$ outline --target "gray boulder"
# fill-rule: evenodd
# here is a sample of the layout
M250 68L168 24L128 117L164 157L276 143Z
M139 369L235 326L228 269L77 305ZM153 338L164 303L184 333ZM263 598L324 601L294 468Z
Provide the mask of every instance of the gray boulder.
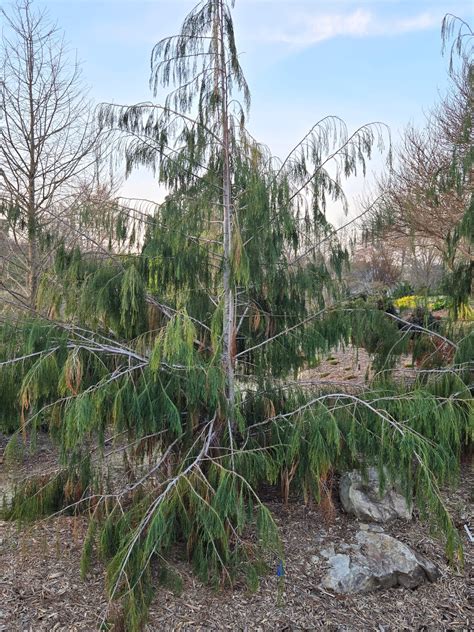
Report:
M381 497L379 490L379 476L376 468L368 468L368 481L364 481L360 472L354 471L343 474L340 480L339 491L341 502L345 511L356 516L360 520L379 522L386 522L396 518L411 519L412 511L405 499L391 484L387 485L384 493Z
M399 585L408 588L413 588L426 581L434 582L441 574L437 566L403 543L388 535L382 533L367 531L359 531L356 536L356 543L344 547L344 553L337 553L326 558L329 566L328 570L322 581L322 586L335 592L343 594L366 592Z

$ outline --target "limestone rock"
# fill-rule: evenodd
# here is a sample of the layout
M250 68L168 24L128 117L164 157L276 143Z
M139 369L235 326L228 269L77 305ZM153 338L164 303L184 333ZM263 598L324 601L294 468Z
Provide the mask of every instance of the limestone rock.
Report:
M338 553L328 559L329 568L322 582L323 587L344 594L367 592L383 588L393 587L398 585L408 588L414 588L425 581L435 581L440 575L438 567L405 544L386 534L366 531L359 531L356 536L356 543L349 546L344 554Z
M347 513L354 514L359 520L379 522L386 522L396 518L411 519L412 509L408 506L404 497L392 486L388 485L382 497L379 492L379 476L376 468L369 468L368 473L368 481L363 480L362 475L357 471L348 472L342 475L339 487L340 498L344 509Z

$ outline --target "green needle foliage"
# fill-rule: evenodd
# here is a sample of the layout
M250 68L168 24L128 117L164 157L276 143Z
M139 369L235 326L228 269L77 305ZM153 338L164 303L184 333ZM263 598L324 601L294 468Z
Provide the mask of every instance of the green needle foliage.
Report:
M144 217L145 238L137 254L107 258L59 249L54 267L44 276L39 295L43 313L55 314L55 320L33 319L1 329L0 353L3 414L21 419L25 437L43 423L60 446L61 471L20 487L4 514L23 521L60 510L89 512L90 521L80 570L86 576L94 555L106 561L109 597L123 600L122 624L129 632L141 629L157 582L180 588L180 579L170 563L177 548L184 553L201 579L217 586L245 577L253 590L266 566L284 558L274 518L258 496L262 485L281 485L286 500L290 489L308 501L319 502L325 480L335 468L378 466L382 477L391 476L444 533L450 557L460 556L459 539L439 494L439 485L456 479L462 447L474 437L468 365L473 335L458 342L418 329L415 335L440 340L457 351L452 366L434 373L424 372L407 388L391 378L395 359L409 350L414 329L403 329L383 312L363 304L343 302L339 276L347 258L324 214L327 199L345 201L341 181L363 170L374 146L383 149L384 126L370 123L350 135L341 119L329 116L318 123L283 162L247 133L244 120L251 100L235 45L230 3L223 0L205 0L187 15L179 35L161 41L152 52L151 87L156 95L161 86L171 89L162 105L104 106L100 122L117 132L128 170L144 165L151 167L170 193L153 216ZM330 349L350 344L366 348L373 356L377 376L371 388L358 396L294 382L300 369L315 365ZM125 476L117 478L108 464L115 454L123 455ZM120 235L127 240L133 229L119 213Z
M472 296L472 282L474 265L472 256L463 258L459 256L460 245L464 243L470 255L474 241L474 190L472 184L472 175L474 163L473 122L472 102L474 94L474 66L473 62L474 40L474 33L471 27L463 20L448 13L443 20L442 29L443 46L446 46L456 33L450 49L450 70L455 79L454 65L455 57L461 64L460 74L465 75L470 97L466 109L462 114L456 141L453 147L451 160L446 170L438 175L438 185L441 191L454 190L465 202L465 210L460 220L447 236L447 264L448 272L444 283L446 291L452 300L453 311L456 318L465 311Z

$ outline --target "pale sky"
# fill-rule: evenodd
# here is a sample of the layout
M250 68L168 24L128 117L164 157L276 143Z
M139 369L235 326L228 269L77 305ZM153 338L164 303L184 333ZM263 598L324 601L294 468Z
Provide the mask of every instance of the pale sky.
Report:
M449 11L474 23L473 2L460 0L236 0L234 23L241 59L252 93L252 107L248 126L256 137L270 146L274 154L282 157L303 136L313 123L328 114L338 114L353 128L374 120L383 121L390 126L394 139L409 122L422 123L423 115L436 101L445 89L447 81L447 60L442 57L440 32L442 17ZM50 15L65 32L66 40L82 62L84 79L95 102L105 101L128 104L152 99L148 84L150 51L159 39L177 32L184 16L195 3L187 0L38 0L37 6L46 6ZM151 175L143 171L131 177L123 186L123 195L156 199L160 194ZM351 196L361 189L361 182L351 182L348 189Z

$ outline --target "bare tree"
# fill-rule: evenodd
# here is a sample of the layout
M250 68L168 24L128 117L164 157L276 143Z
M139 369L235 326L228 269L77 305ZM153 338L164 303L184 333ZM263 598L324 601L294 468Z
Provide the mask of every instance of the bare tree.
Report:
M70 59L61 33L44 12L33 9L31 0L18 0L9 12L3 9L0 14L4 23L0 54L0 185L2 229L6 246L0 254L2 289L15 296L20 304L36 307L39 281L43 269L49 261L58 235L62 235L69 224L65 219L76 192L76 188L87 171L94 165L96 144L99 136L81 78L81 72L77 61Z
M373 243L360 245L356 248L352 258L350 271L345 276L346 283L353 294L362 293L372 294L391 289L400 280L403 271L404 261L403 253L387 244L378 241Z
M472 109L473 87L472 65L465 58L460 67L452 71L450 91L437 107L432 110L424 127L420 129L410 126L406 130L398 154L394 170L386 180L380 184L380 190L386 192L375 210L376 225L382 228L381 236L392 243L400 242L404 246L409 243L414 248L413 255L417 258L416 252L428 249L437 262L442 261L450 269L454 263L451 259L448 237L459 223L467 208L472 190L472 183L457 176L453 167L453 156L462 163L472 150L472 135L466 133L466 122ZM470 259L469 240L460 240L456 252L456 258Z

